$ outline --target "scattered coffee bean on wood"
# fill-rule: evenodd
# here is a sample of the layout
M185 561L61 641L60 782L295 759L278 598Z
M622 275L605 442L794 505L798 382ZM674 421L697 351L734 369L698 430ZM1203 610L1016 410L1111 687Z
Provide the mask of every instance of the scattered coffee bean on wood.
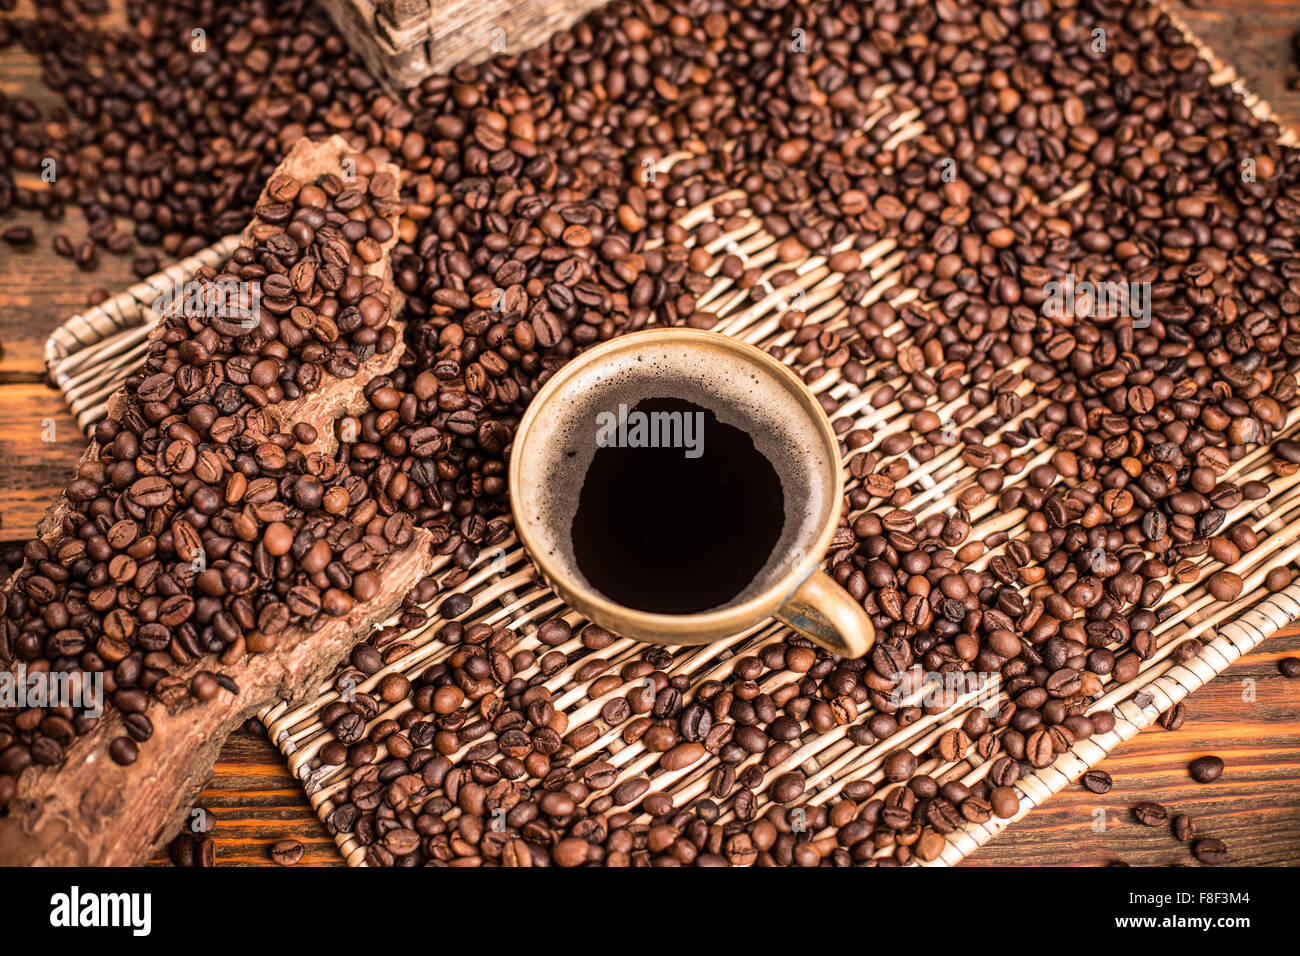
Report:
M169 843L169 856L174 866L181 867L191 867L196 865L197 840L188 832L182 831Z
M0 233L0 237L7 245L18 247L30 245L34 242L34 235L32 230L28 227L14 226L5 229Z
M1226 862L1228 858L1228 847L1222 840L1214 838L1204 838L1196 841L1193 848L1194 855L1200 862L1211 865L1216 865Z
M1146 801L1139 803L1133 807L1133 813L1136 820L1144 826L1152 827L1163 826L1168 822L1168 811L1164 806L1158 803Z
M122 404L95 428L96 444L63 495L69 506L59 534L29 542L7 606L1 650L47 661L51 670L72 669L92 647L100 670L112 665L112 705L123 713L127 734L111 741L109 755L117 764L132 765L153 729L144 713L153 698L171 705L186 697L205 703L222 691L238 694L238 684L215 668L269 649L291 625L313 630L375 593L376 565L410 538L410 525L378 514L360 478L331 458L288 454L294 443L266 410L319 390L328 374L347 378L367 359L392 352L398 341L388 322L390 298L378 271L380 245L392 238L397 184L366 157L358 156L351 190L332 172L305 183L280 173L268 187L268 195L292 196L292 203L262 202L241 246L219 273L207 268L194 280L199 290L212 295L232 285L241 291L194 315L185 301L166 304L144 368L127 382ZM95 724L85 718L24 728L22 739L6 734L8 762L30 761L32 753L62 759L48 741L79 736ZM318 511L325 488L355 489L356 503L346 517ZM260 285L266 307L256 336L248 323L252 285ZM168 671L206 654L214 665L182 682ZM272 321L272 313L330 325L328 336L309 338L293 320ZM127 582L149 610L136 615L137 598L123 599ZM62 621L56 639L44 640L50 621ZM219 366L226 381L207 381Z
M195 865L199 867L211 867L215 866L215 852L216 844L214 839L209 836L198 841L195 852Z
M1224 761L1219 757L1211 755L1197 758L1189 764L1189 772L1193 779L1199 783L1210 783L1217 779L1222 773L1224 769Z
M290 866L295 865L302 860L304 849L302 844L295 840L283 840L276 843L271 847L270 854L274 862L282 866Z

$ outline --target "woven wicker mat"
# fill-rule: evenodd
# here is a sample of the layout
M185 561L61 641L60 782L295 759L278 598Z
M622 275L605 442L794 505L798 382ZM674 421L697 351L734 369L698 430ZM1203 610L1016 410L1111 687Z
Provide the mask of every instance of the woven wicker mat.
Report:
M1300 474L1279 474L1267 449L1257 449L1236 463L1223 480L1267 482L1268 496L1230 510L1224 525L1247 523L1260 535L1260 545L1230 568L1246 581L1241 599L1229 605L1217 601L1198 583L1172 584L1158 613L1158 648L1133 681L1119 686L1110 679L1089 713L1111 710L1117 720L1113 731L1078 742L1049 766L1019 779L1020 807L1016 820L1100 762L1111 749L1153 723L1160 714L1300 615L1300 581L1273 595L1262 586L1268 570L1300 559ZM623 742L620 726L607 726L599 715L604 703L635 688L626 682L592 699L587 687L642 657L647 647L623 638L596 654L574 637L552 649L535 639L539 623L561 617L578 632L582 619L540 582L513 534L428 605L426 623L400 634L409 651L355 687L356 692L371 692L387 674L399 672L414 680L453 651L434 637L444 622L436 610L450 593L463 592L473 603L457 620L515 629L522 635L516 650L560 651L567 664L543 681L571 729L594 723L597 738L572 756L570 767L602 759L617 768L619 782L643 776L679 808L706 794L716 757L672 773L658 767L660 754ZM792 263L779 260L776 240L748 213L714 220L712 204L741 196L733 192L687 212L681 222L690 231L712 221L723 230L703 246L718 259L730 253L763 270L764 298L756 302L722 276L698 305L722 318L715 330L764 347L788 346L796 333L782 329L779 321L799 292L809 320L829 330L846 327L847 308L839 292L844 280L820 255ZM46 364L84 429L103 417L106 397L143 361L145 339L152 324L148 306L164 288L187 280L201 264L219 266L237 241L233 235L65 323L49 339ZM886 793L881 764L885 754L906 746L918 756L918 772L971 784L985 776L991 764L974 755L947 764L932 754L942 732L960 726L971 707L988 705L990 686L963 695L944 713L929 714L868 749L851 743L844 724L824 734L806 731L792 757L764 775L767 781L798 768L808 777L802 805L814 807L833 800L850 780L871 779ZM352 771L319 764L318 750L332 739L317 714L340 696L331 682L306 704L272 706L260 716L323 822ZM920 521L951 508L975 476L951 446L923 464L903 453L909 470L896 484L913 494L908 506ZM732 639L702 647L674 648L668 676L687 675L692 692L702 681L727 677L735 661L785 639L791 633L773 621ZM830 392L854 427L873 431L874 440L854 453L880 452L882 443L911 417L896 401L877 409L868 401L880 380L858 389L833 370L811 384L814 393ZM896 271L904 254L886 239L861 254L873 281L862 302L921 303L918 291L901 286ZM878 90L879 109L867 122L888 149L925 131L915 112L899 113L890 106L890 87ZM1171 17L1211 65L1215 85L1230 85L1258 118L1283 126L1282 144L1298 142L1263 102L1242 87L1236 75ZM955 864L1013 822L995 818L983 825L968 823L951 835L936 865ZM1004 531L1012 538L1024 531L1023 512L998 513L993 497L971 510L971 542ZM1051 448L1036 440L1018 451L1029 463L1005 488L1051 458ZM349 864L364 865L365 847L345 833L335 838ZM998 433L1010 431L1045 407L1024 385L1025 410ZM799 675L774 671L760 680L762 691L773 692ZM1198 655L1179 664L1174 649L1189 638L1202 643ZM398 718L413 705L407 699L380 712L374 721ZM945 420L961 405L932 398L928 407ZM1222 567L1207 555L1197 561L1198 581ZM1005 547L999 545L969 564L980 571ZM789 269L798 279L775 289L769 280ZM906 707L922 702L923 687L903 700ZM757 793L758 814L770 804L769 793ZM786 362L799 370L796 348L787 350ZM1300 434L1300 421L1275 436ZM435 574L454 573L449 557ZM734 818L726 805L719 823ZM517 677L538 677L535 666ZM1081 195L1087 182L1062 198ZM401 631L396 616L384 625ZM661 170L682 157L667 157Z

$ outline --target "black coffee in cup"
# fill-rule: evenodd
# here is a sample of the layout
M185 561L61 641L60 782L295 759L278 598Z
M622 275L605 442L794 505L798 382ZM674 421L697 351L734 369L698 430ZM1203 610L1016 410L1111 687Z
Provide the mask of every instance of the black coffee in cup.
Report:
M761 592L807 557L803 548L836 508L827 493L828 462L822 438L809 424L807 411L782 383L729 350L669 345L657 354L618 355L584 376L581 387L564 388L533 426L532 450L536 479L528 484L527 499L518 502L539 537L533 546L616 605L650 613L688 615L736 605Z
M571 530L573 551L579 570L596 589L626 607L658 613L689 614L724 605L741 593L767 563L786 523L782 482L772 462L759 451L742 417L739 425L721 421L713 410L677 397L651 397L606 413L596 436L598 446L586 470Z

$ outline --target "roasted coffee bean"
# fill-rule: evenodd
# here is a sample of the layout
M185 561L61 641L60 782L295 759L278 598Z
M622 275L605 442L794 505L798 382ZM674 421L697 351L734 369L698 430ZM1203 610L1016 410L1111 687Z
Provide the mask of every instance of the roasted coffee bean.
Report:
M346 744L354 743L360 739L365 727L365 720L361 715L349 712L342 715L331 725L331 731L336 739L340 742Z
M915 755L907 750L900 750L892 753L885 758L883 765L886 779L893 781L905 780L915 772L917 761Z
M1185 814L1179 814L1174 817L1173 824L1173 829L1175 837L1181 842L1188 843L1192 841L1196 836L1196 827L1193 818Z
M284 866L291 866L297 864L302 859L304 846L296 840L283 840L274 844L270 851L271 858L278 864Z
M1271 592L1278 592L1289 586L1294 579L1294 572L1288 567L1275 567L1268 572L1265 579L1265 587Z
M1020 767L1016 760L1004 756L995 758L989 770L989 780L995 787L1009 787L1020 779Z
M192 867L196 865L197 842L189 832L182 831L169 843L169 856L174 866L179 867Z
M991 818L992 812L991 804L986 800L976 797L971 797L961 802L960 809L963 818L973 823L981 824L986 822Z
M145 742L153 735L153 727L151 721L144 713L124 715L123 726L129 736L138 742Z
M788 804L792 803L801 797L804 791L805 783L803 774L796 772L781 775L772 782L770 791L773 800L780 804Z
M461 592L450 596L443 602L439 609L439 614L446 619L451 620L467 612L472 604L472 598Z
M195 866L207 868L215 866L215 840L210 837L199 839L195 848L194 856Z
M660 766L666 771L672 772L686 768L706 755L702 744L688 742L677 745L667 752L660 760Z
M704 740L713 724L711 712L702 704L697 702L691 704L684 708L679 718L679 726L682 737L688 741L697 742Z
M1104 794L1111 790L1113 783L1111 776L1104 771L1096 770L1090 770L1085 773L1081 779L1085 787L1092 792L1098 794Z
M12 246L23 246L32 244L34 240L34 233L30 228L21 226L12 226L0 232L0 237L8 244Z
M139 753L138 748L134 740L126 736L119 736L112 741L108 753L115 763L122 765L129 765L135 762Z
M1205 756L1193 760L1189 765L1189 773L1197 783L1210 783L1217 779L1223 773L1224 763L1222 759L1216 756Z
M1184 724L1187 716L1186 707L1183 702L1179 702L1167 711L1162 712L1158 720L1161 726L1166 730L1175 731L1181 728Z
M1240 576L1232 572L1224 570L1211 575L1206 581L1206 585L1211 594L1218 600L1227 602L1234 600L1241 594L1243 587L1243 582Z
M1146 801L1134 806L1133 811L1135 819L1140 823L1148 827L1163 826L1168 820L1168 812L1165 807L1157 803Z
M998 818L1008 819L1015 816L1019 812L1020 800L1015 790L1008 786L997 786L990 792L989 799L993 812Z
M1226 844L1221 840L1214 838L1204 838L1196 841L1193 847L1194 855L1200 862L1210 865L1217 865L1228 861L1228 849Z
M31 761L39 766L55 766L63 761L63 746L50 737L37 737L30 746Z

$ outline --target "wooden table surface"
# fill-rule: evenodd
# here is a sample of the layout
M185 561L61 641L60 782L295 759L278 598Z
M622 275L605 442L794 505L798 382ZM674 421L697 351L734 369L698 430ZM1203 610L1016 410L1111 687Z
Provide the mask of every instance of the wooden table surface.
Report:
M1233 863L1300 866L1300 681L1282 679L1276 661L1300 653L1300 628L1292 628L1262 645L1189 699L1187 725L1176 733L1153 729L1118 747L1102 765L1115 779L1114 791L1102 797L1072 785L968 859L969 865L1094 865L1120 860L1136 865L1199 865L1168 831L1136 825L1127 808L1138 800L1154 800L1197 817L1202 834L1226 840ZM83 309L92 290L118 291L134 281L130 258L102 254L98 270L87 273L51 252L50 239L61 230L76 240L86 227L77 211L56 224L22 212L5 217L0 225L29 224L39 237L34 249L16 250L0 244L0 529L0 543L32 538L35 524L69 476L85 442L56 392L43 383L43 349L46 336L63 318ZM243 730L230 738L198 805L208 813L219 865L269 865L269 846L290 837L305 844L303 863L342 865L342 860L274 746ZM1300 30L1300 8L1291 0L1217 0L1176 7L1189 24L1288 124L1300 129L1300 93L1287 88L1297 74L1290 37ZM53 106L55 97L41 85L35 60L12 47L0 61L0 90ZM1228 768L1213 785L1194 784L1185 769L1192 758L1212 752L1223 757Z

